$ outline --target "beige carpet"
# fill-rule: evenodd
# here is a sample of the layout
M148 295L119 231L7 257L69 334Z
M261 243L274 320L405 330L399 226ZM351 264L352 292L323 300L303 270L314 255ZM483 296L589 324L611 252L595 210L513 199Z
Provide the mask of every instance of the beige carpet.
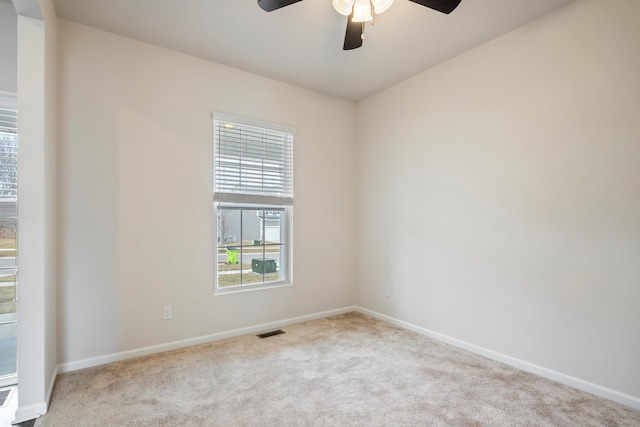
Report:
M40 427L72 426L640 426L640 413L629 408L515 369L360 314L353 313L284 327L286 334L261 340L250 335L64 374L58 377L48 413L35 424Z

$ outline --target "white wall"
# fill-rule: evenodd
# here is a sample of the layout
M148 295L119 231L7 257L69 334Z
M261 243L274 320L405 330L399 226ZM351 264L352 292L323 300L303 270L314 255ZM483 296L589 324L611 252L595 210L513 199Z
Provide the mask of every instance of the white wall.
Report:
M48 403L54 385L58 362L57 355L57 316L58 250L57 178L58 144L57 85L57 44L58 22L53 0L38 0L45 24L45 40L44 49L45 73L44 136L45 140L44 149L44 207L45 211L44 260L44 309L45 375L45 383L46 399Z
M59 104L60 130L59 183L61 264L59 298L59 363L69 363L109 354L352 305L355 300L355 267L352 254L355 247L355 104L347 102L192 57L65 21L59 21ZM213 296L212 126L210 112L222 112L296 127L295 164L294 286L219 296ZM173 305L173 321L162 321L162 307Z
M17 422L33 418L45 412L49 394L53 383L57 360L56 338L56 210L55 193L56 171L56 32L57 20L52 0L26 1L17 1L16 5L36 13L35 17L21 14L18 18L18 134L20 146L18 185L19 192L18 245L18 352L19 406L15 416Z
M640 2L633 0L580 0L383 92L358 104L359 169L358 304L412 324L633 396L640 403L640 216ZM384 286L391 286L391 297L384 298Z
M16 93L17 89L17 14L12 4L0 0L0 90Z

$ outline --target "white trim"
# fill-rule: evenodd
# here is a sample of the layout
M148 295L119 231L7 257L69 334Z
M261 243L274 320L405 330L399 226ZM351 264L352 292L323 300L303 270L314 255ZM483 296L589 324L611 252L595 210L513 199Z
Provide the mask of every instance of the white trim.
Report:
M276 207L293 206L293 197L285 197L269 196L249 194L243 194L223 192L214 192L214 201L223 204L241 204L246 206L248 205L262 207L271 206Z
M556 371L519 359L443 334L364 308L357 306L356 311L403 328L432 338L437 340L472 352L488 358L563 384L619 403L640 410L640 398L633 396L596 384Z
M58 373L59 365L54 369L47 388L46 401L41 403L28 405L24 407L19 407L16 411L15 418L12 424L17 424L37 418L47 413L49 404L51 400L52 393Z
M125 360L157 353L211 342L280 327L292 324L308 321L351 312L358 311L358 307L352 306L287 319L256 325L208 335L132 350L86 359L78 361L65 363L58 365L57 373L63 373Z
M290 126L264 121L233 115L221 113L213 112L211 116L212 121L220 121L259 128L264 128L285 133L289 133L295 136L296 132L296 128Z
M285 287L289 287L293 285L291 282L285 281L279 281L277 282L263 282L253 285L232 286L220 288L216 287L214 290L214 296L239 293L245 292L256 291L278 288Z
M2 388L16 385L18 381L18 378L16 373L8 375L7 375L0 377L0 388Z
M47 412L47 404L44 402L40 402L20 407L16 410L14 422L13 420L11 424L16 424L32 420L39 417L43 415Z

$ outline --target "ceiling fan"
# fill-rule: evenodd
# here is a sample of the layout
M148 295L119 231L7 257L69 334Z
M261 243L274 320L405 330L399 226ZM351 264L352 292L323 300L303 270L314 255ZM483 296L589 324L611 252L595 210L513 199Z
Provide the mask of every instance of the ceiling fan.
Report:
M339 13L348 17L343 50L350 50L358 48L362 46L364 37L364 29L366 22L373 22L373 13L378 14L382 13L390 7L394 0L333 0L333 6ZM408 0L415 3L440 12L446 14L451 13L459 4L462 0ZM259 7L268 12L273 11L298 2L303 0L257 0Z

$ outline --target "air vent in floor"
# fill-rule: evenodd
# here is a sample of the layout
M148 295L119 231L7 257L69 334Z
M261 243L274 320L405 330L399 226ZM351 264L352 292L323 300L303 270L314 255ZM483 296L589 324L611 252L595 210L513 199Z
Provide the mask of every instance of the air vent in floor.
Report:
M266 338L277 335L284 334L285 332L281 330L277 330L273 331L260 334L257 334L257 337L262 338L260 339Z

